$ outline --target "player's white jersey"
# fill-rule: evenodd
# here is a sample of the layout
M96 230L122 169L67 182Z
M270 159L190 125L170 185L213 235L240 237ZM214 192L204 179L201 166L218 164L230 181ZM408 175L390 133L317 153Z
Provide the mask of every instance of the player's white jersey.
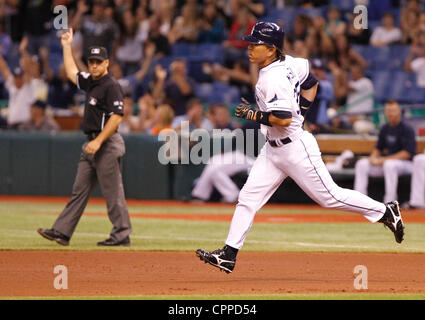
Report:
M292 121L289 127L275 126L272 127L261 125L261 130L268 140L275 140L293 136L303 130L302 129L304 118L301 114L299 103L300 98L301 84L307 79L309 72L309 64L308 60L301 58L296 58L286 55L284 61L276 61L261 69L259 73L259 78L256 87L256 101L258 106L261 111L269 112L274 111L287 111L292 113Z

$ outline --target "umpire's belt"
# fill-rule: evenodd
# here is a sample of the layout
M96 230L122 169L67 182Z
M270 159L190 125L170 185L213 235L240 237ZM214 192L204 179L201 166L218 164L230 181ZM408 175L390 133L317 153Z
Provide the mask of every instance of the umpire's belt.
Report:
M91 141L95 139L100 133L101 132L91 132L86 134L87 140Z
M287 138L275 140L270 140L268 141L271 146L275 148L278 147L280 147L287 144L291 143L292 141L288 136Z

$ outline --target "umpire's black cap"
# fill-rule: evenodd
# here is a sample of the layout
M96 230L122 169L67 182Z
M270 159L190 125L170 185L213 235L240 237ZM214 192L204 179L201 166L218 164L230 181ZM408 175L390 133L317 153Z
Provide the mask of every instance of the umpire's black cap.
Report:
M252 30L250 35L244 37L243 40L254 44L263 44L275 47L280 51L283 50L285 34L283 28L279 27L277 24L269 22L257 22L254 26Z
M107 59L108 59L108 55L107 50L105 47L99 46L93 46L89 48L88 60L93 59L103 61Z

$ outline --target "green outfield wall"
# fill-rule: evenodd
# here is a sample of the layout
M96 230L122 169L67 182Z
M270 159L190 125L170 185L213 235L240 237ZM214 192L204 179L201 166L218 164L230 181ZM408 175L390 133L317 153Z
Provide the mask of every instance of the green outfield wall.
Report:
M8 131L2 131L0 135L0 194L9 195L70 196L76 172L82 146L85 141L85 136L79 132L61 132L53 134L45 133L27 133ZM201 175L204 164L161 164L158 158L158 152L163 144L157 137L144 134L123 135L126 147L126 153L122 160L122 167L124 187L127 198L160 200L165 199L185 200L189 198L195 179ZM287 179L272 197L271 202L304 203L313 203L304 193L291 179ZM372 198L382 202L384 188L384 182L382 178L370 178L369 193ZM410 186L410 177L401 177L399 183L399 191L400 201L408 201ZM335 181L343 188L353 188L353 174L334 175ZM242 173L233 177L234 182L241 188L245 182L248 173ZM221 151L213 148L214 141L210 141L210 155ZM92 196L103 196L98 186L93 192ZM216 192L212 195L212 200L219 200L221 196ZM225 138L221 138L223 147L229 145L224 142Z

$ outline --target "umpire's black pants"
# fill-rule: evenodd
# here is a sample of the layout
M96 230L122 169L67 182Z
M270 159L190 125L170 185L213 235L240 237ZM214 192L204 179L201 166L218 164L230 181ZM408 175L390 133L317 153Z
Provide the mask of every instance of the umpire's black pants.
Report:
M84 150L87 143L83 144L83 150L81 154L76 177L73 187L71 198L62 212L53 225L53 229L71 238L72 235L85 209L91 192L98 181L107 203L107 209L109 218L113 226L110 236L113 240L120 241L129 236L131 229L131 224L125 198L120 165L120 161L125 152L125 145L121 135L115 133L104 143L95 155L89 155Z

